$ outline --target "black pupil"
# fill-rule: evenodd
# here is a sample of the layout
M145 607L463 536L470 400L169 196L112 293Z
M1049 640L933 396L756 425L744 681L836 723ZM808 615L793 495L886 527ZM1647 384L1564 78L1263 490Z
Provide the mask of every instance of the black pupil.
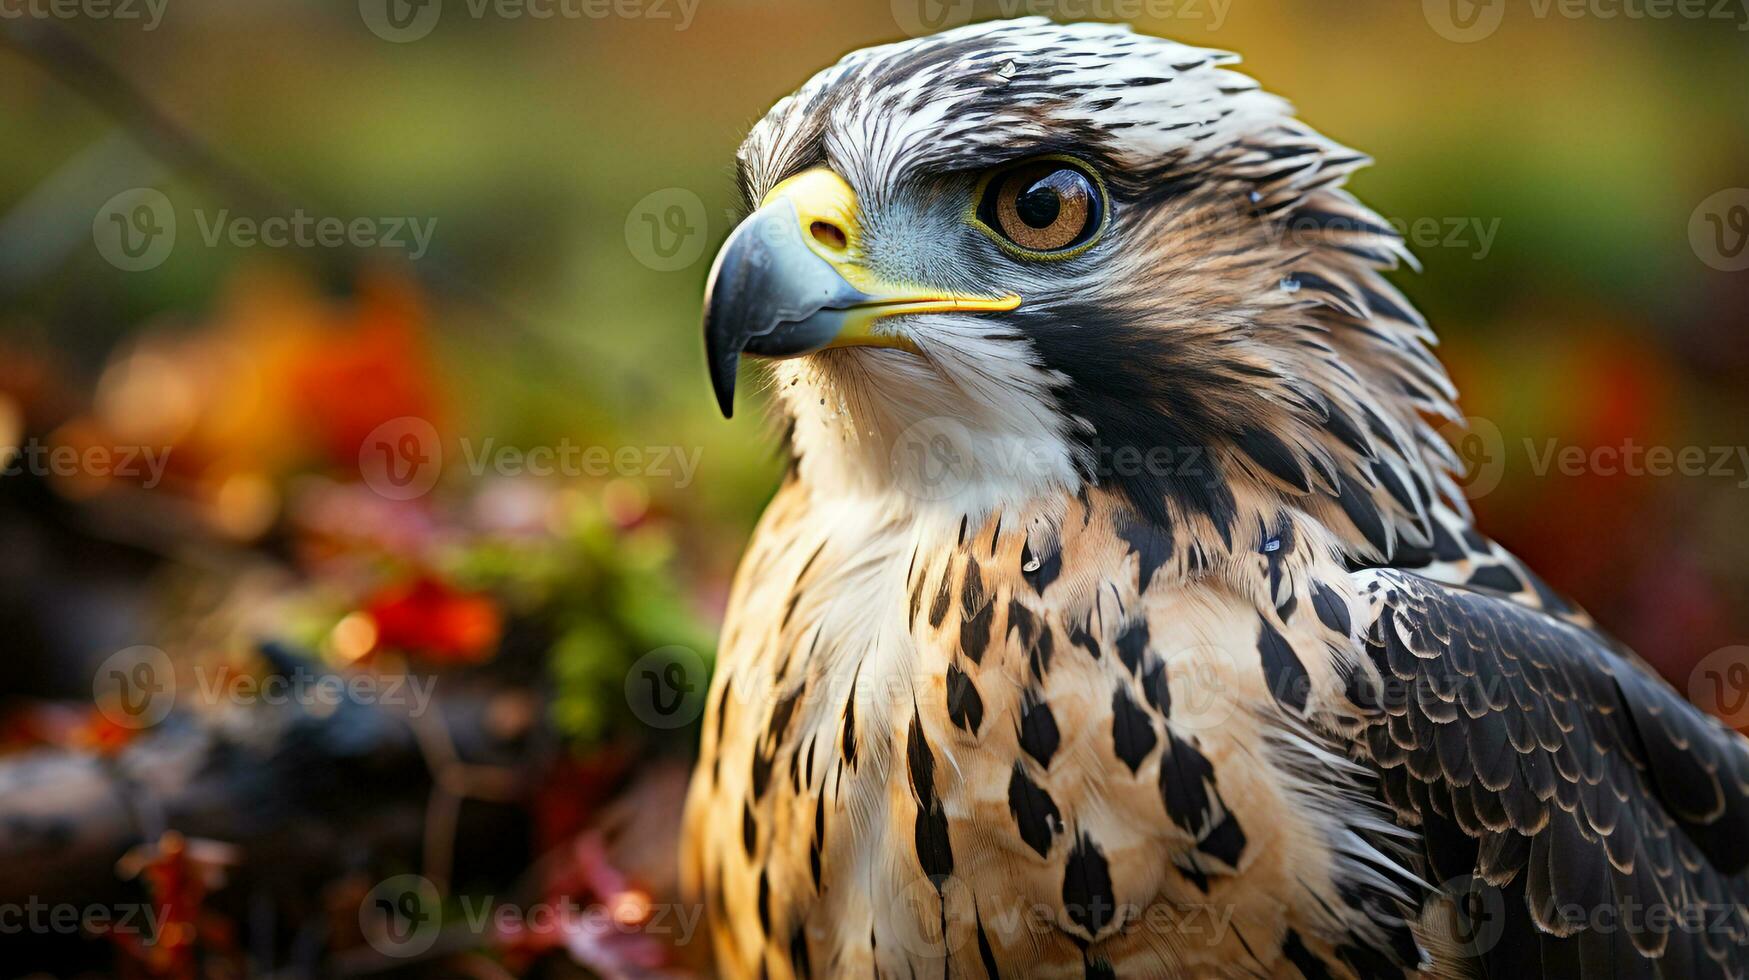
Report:
M1069 183L1077 176L1068 171L1060 171L1039 181L1019 195L1015 205L1017 215L1030 227L1037 229L1049 228L1054 224L1061 212L1063 200L1062 194L1064 185Z

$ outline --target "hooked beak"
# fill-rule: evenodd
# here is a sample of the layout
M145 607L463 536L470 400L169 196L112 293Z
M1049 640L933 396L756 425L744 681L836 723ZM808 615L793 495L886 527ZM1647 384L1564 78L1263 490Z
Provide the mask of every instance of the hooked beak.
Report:
M849 185L831 170L816 168L781 182L767 195L760 208L733 232L717 256L706 287L704 333L711 382L724 417L731 417L739 357L744 352L773 359L800 356L830 347L873 346L918 352L903 335L875 332L875 322L890 316L919 313L1008 311L1020 306L1020 296L983 297L889 283L859 264L861 240L857 197Z

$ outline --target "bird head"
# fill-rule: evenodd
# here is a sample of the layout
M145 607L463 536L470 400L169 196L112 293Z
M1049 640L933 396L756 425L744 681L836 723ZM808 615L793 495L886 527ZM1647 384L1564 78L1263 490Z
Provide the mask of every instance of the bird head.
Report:
M750 213L721 248L706 291L705 334L710 374L724 414L730 414L741 356L763 358L803 476L832 493L892 493L924 499L922 469L959 467L941 499L963 512L1093 485L1112 488L1153 520L1199 522L1225 539L1258 515L1251 501L1288 502L1348 529L1355 553L1384 556L1404 540L1425 545L1435 495L1463 504L1448 475L1452 457L1429 419L1454 416L1453 393L1423 321L1380 273L1409 257L1397 234L1341 187L1367 160L1299 123L1286 103L1228 67L1236 58L1098 23L1064 26L1034 18L985 24L852 53L776 104L743 143L737 162Z

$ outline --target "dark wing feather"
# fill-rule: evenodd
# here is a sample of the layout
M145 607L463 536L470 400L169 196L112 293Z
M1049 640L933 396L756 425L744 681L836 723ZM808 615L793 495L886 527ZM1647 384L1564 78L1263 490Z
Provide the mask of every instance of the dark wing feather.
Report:
M1354 578L1367 607L1360 626L1368 663L1350 690L1370 718L1355 751L1379 772L1379 793L1404 823L1422 829L1426 875L1492 891L1478 906L1500 909L1505 922L1472 924L1474 968L1481 976L1526 976L1557 965L1559 977L1744 977L1749 967L1749 742L1684 701L1665 683L1604 636L1498 595L1440 584L1399 569L1359 571Z

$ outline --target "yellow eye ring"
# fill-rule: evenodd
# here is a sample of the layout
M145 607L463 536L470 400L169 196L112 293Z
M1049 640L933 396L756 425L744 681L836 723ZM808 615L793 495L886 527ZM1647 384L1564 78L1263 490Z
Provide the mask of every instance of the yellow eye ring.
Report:
M1050 153L997 167L985 173L976 184L966 219L1011 255L1029 261L1058 261L1078 256L1097 243L1109 222L1109 196L1098 172L1076 157Z

